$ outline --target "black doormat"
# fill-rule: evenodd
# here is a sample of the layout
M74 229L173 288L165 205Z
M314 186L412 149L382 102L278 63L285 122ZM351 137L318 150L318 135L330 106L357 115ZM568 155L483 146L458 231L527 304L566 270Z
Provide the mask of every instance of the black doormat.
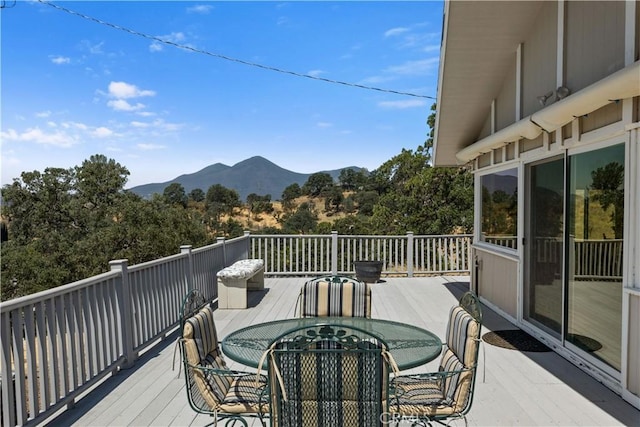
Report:
M487 333L482 336L482 339L489 344L503 348L521 351L534 352L546 352L551 351L551 349L524 331L519 329L511 329L507 330L499 330Z

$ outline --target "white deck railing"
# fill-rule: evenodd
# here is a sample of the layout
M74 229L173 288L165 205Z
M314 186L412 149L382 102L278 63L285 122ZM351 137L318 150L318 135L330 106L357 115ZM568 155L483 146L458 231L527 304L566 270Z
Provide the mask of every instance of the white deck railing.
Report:
M250 254L252 258L260 258L265 260L265 274L281 276L332 274L355 274L354 262L360 260L376 260L383 261L383 275L406 275L410 277L419 274L469 273L472 235L425 236L409 234L396 236L352 235L339 235L334 231L331 235L252 235Z

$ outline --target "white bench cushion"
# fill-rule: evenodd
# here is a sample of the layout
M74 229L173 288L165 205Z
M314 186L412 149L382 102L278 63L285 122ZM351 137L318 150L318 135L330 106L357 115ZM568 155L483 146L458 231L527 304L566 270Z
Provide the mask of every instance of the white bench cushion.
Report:
M263 268L265 262L261 259L245 259L237 261L233 264L221 270L217 273L217 277L221 278L234 279L241 279L253 276L256 272Z

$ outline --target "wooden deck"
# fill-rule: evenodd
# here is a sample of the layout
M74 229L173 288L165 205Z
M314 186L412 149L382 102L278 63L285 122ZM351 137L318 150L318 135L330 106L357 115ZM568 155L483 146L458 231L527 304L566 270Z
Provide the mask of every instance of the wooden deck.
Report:
M470 426L587 426L640 425L640 412L611 391L553 352L521 352L484 344L480 354L480 364L473 405L468 418ZM52 426L202 426L212 422L210 417L198 415L189 407L184 387L184 373L178 374L179 353L175 353L176 369L172 370L177 330L141 356L133 368L122 371L104 381L73 406L46 423ZM373 285L373 317L412 323L433 331L442 337L445 330L448 310L468 286L468 278L448 276L424 278L388 278L385 282ZM215 310L217 328L221 337L234 330L251 324L295 316L294 309L298 292L305 279L301 278L267 279L265 291L250 292L249 308L245 310ZM514 328L511 324L484 306L483 334L492 330ZM414 370L415 371L437 370L437 361ZM233 368L243 368L232 363Z

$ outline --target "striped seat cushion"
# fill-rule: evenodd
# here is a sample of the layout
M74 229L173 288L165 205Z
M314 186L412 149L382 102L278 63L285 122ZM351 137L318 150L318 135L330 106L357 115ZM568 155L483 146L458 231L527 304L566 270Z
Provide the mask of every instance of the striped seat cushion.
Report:
M391 412L398 412L406 416L441 416L459 413L465 409L470 398L472 381L475 370L466 370L462 372L454 372L474 368L477 362L478 339L481 325L462 306L455 306L450 311L447 329L446 346L440 362L439 371L450 373L430 376L400 376L394 379L393 384L397 404L392 405Z
M256 374L249 374L238 377L234 377L224 398L220 405L220 410L231 413L235 413L262 412L267 413L269 410L269 394L261 394L267 384L267 376L260 375L258 381L258 387L256 388Z
M447 330L446 342L447 346L467 368L471 367L476 363L480 325L462 306L454 306L450 311Z
M368 284L347 278L342 278L337 281L333 278L320 278L308 281L302 287L300 296L301 304L301 317L322 317L333 316L356 317L371 317L371 289Z
M268 395L262 396L263 391L267 383L267 378L261 374L258 378L259 385L256 389L256 374L239 375L228 368L219 347L216 328L212 308L207 304L197 313L185 321L183 332L183 346L187 362L190 366L186 373L192 400L197 407L205 407L209 410L238 414L243 413L265 413L269 411L268 400Z

